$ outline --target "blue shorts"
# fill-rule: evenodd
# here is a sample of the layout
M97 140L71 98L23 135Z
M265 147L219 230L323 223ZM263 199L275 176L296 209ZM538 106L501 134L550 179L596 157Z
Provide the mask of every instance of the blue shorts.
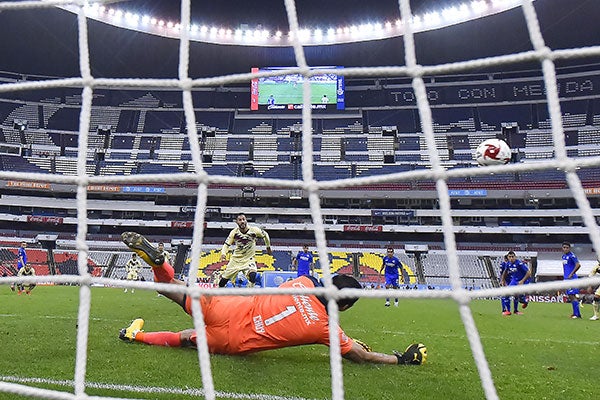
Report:
M576 295L580 293L580 289L579 288L576 288L572 289L567 289L566 292L567 295Z
M385 276L385 285L388 286L398 287L399 277L397 276Z

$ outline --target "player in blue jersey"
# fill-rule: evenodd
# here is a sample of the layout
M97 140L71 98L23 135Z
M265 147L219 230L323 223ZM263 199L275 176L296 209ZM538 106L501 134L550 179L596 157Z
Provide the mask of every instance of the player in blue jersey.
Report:
M507 269L509 264L507 255L505 255L503 261L500 266L500 286L508 286L510 282L512 277L509 273L505 274L504 273ZM509 296L505 296L501 298L502 314L505 315L511 315L510 298Z
M563 276L564 280L571 280L578 279L577 272L581 266L577 257L571 250L571 244L567 242L563 242L562 246L563 256L562 254L563 272ZM566 293L572 305L573 313L570 318L576 319L581 317L579 302L578 298L579 290L578 288L571 288L566 290Z
M293 266L297 271L297 277L304 276L311 276L313 268L313 256L309 250L308 245L304 244L302 251L299 251L295 258L294 258L292 262Z
M23 241L18 249L17 254L17 274L27 263L27 252L26 254L27 243ZM15 286L13 283L11 286L11 290L13 291L15 290Z
M27 243L22 241L21 246L18 250L17 269L17 271L24 267L27 263L27 256L26 251Z
M531 272L525 263L515 257L516 255L514 251L509 251L507 254L508 262L502 276L501 280L505 280L508 275L511 277L509 286L514 286L527 284L531 276ZM518 304L521 303L523 308L527 308L528 303L524 294L513 296L513 310L515 315L520 315L523 313L518 310Z
M382 266L380 269L380 274L385 268L385 288L388 289L392 288L397 289L399 288L399 270L401 271L403 268L401 263L399 259L394 256L394 249L390 247L387 250L387 255L383 259ZM390 299L386 298L385 306L388 307L390 306ZM398 298L395 298L394 306L398 307Z

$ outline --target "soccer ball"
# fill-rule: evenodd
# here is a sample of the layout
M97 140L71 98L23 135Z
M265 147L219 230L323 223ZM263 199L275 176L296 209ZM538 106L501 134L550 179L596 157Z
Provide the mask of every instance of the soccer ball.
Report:
M479 144L476 150L475 157L478 164L483 166L507 164L510 161L512 153L510 148L506 142L500 139L487 139Z

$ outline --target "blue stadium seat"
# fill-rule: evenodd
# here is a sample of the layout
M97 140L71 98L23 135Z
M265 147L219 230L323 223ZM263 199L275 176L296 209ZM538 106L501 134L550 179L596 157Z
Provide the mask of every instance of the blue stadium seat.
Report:
M512 105L479 106L477 110L480 119L482 131L501 131L502 127L502 123L516 122L521 130L527 130L533 128L532 106L525 104L516 104Z
M136 136L130 135L126 136L120 135L118 136L113 136L112 141L111 148L116 149L125 149L129 150L133 149L133 144L135 137Z
M184 119L183 112L178 110L166 110L164 111L147 111L146 114L143 132L148 133L155 133L169 131L175 131L179 132L184 125Z
M65 108L67 107L59 109L53 114L49 117L46 125L46 129L60 130L71 131L79 131L79 126L80 108Z
M233 137L229 136L227 142L227 152L234 151L248 151L250 147L250 143L252 142L252 137Z
M208 127L212 127L220 130L229 131L231 127L230 121L231 121L233 117L232 112L226 111L195 111L196 120L197 124Z
M421 130L417 127L415 111L402 109L400 110L368 110L367 112L368 123L369 127L396 126L399 133L413 133Z

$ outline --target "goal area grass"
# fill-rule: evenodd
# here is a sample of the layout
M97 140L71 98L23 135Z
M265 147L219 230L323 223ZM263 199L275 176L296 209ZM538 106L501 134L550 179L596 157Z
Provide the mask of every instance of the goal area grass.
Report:
M345 399L481 399L485 396L456 303L451 300L418 299L400 300L399 307L384 307L383 299L360 299L353 308L340 314L342 327L348 335L365 341L376 351L389 353L393 350L402 351L411 342L423 342L428 348L428 362L421 366L399 366L356 364L343 360ZM588 321L592 312L590 304L583 309L584 319L570 320L571 304L531 303L523 315L501 316L500 300L474 300L471 306L499 397L503 399L588 399L598 391L594 372L598 357L600 321ZM175 304L151 291L137 289L134 294L115 288L93 287L92 294L86 378L88 395L127 398L160 399L204 398L197 352L193 349L169 348L122 342L117 333L135 318L145 318L147 331L180 330L192 327L192 320ZM0 335L3 355L0 359L0 380L73 393L79 290L73 286L38 286L30 296L17 294L4 285L0 285ZM242 356L211 355L211 366L217 398L278 399L331 399L331 379L328 347L320 345L287 348ZM0 399L24 399L29 397L0 392Z

